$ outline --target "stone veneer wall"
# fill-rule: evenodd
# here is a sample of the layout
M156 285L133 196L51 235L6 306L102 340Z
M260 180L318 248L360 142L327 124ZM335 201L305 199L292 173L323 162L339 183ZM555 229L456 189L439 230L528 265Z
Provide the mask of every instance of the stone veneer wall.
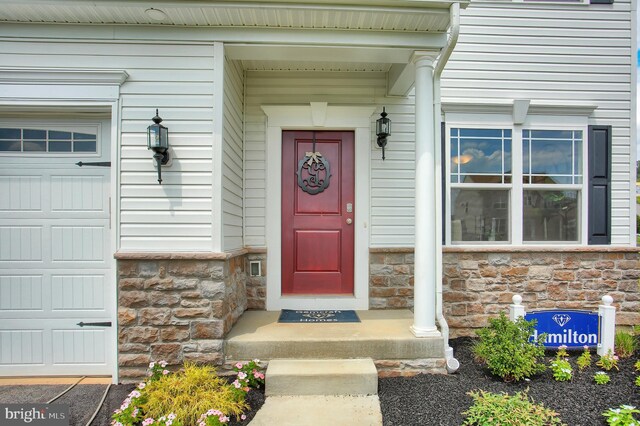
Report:
M413 307L414 263L414 257L413 248L399 249L370 249L369 285L369 301L370 309L400 309Z
M267 269L266 265L267 261L266 254L266 250L260 252L255 249L246 256L247 286L247 309L258 310L266 310L266 277ZM250 261L261 261L261 276L250 276Z
M605 293L611 295L617 309L617 325L640 325L640 292L638 281L640 274L640 257L636 248L602 247L582 248L549 248L541 249L519 248L489 249L479 248L467 249L448 247L443 250L443 284L444 314L449 324L451 337L473 335L475 330L486 325L489 318L507 310L514 294L521 294L526 309L562 308L573 309L595 309ZM409 308L413 306L413 249L377 249L370 250L370 309Z
M452 337L472 334L475 329L487 325L488 318L508 309L514 294L520 294L523 298L523 304L527 310L555 308L574 309L596 309L605 293L611 295L617 308L616 323L620 325L640 324L639 255L636 248L616 248L595 247L589 248L546 249L538 251L510 249L497 252L490 250L446 249L443 258L443 286L444 314L451 328Z
M223 338L247 307L245 261L246 256L244 252L231 254L166 254L118 253L118 334L118 361L121 382L133 382L144 378L150 361L166 360L170 366L179 366L185 361L209 363L220 365L224 362L223 347Z

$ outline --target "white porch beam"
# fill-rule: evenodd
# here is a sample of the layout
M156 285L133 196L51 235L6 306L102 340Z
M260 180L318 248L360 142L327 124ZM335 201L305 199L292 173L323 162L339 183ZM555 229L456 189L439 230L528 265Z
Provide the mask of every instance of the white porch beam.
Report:
M414 63L410 62L408 63L394 63L391 67L388 73L387 94L391 96L406 96L414 85L415 77L415 67Z
M439 204L436 199L435 182L435 156L436 150L434 112L434 89L433 80L434 64L439 52L420 51L415 53L412 61L415 65L415 144L416 160L415 207L414 321L411 330L416 337L424 337L441 336L435 324L436 316L437 243L436 209Z
M328 47L316 46L252 45L226 44L225 49L228 58L234 60L254 60L287 61L339 62L360 63L372 63L409 62L414 49L366 47L355 48L351 47Z

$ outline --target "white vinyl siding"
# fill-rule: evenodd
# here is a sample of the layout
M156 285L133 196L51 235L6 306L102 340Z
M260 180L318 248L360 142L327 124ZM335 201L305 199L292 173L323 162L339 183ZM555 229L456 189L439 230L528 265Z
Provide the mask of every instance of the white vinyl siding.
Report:
M243 248L243 112L243 89L244 81L243 71L239 62L225 59L224 103L222 187L223 191L222 203L223 225L223 250L229 250Z
M378 114L384 105L393 123L393 132L386 149L386 161L381 161L382 153L375 143L375 120L380 116L374 115L371 119L371 205L370 222L371 246L412 246L414 241L414 189L415 185L414 114L414 98L386 98L386 74L376 72L285 72L249 71L246 75L245 187L245 244L249 246L265 246L265 203L280 201L269 199L265 186L266 173L265 152L265 115L259 106L273 104L308 104L317 101L331 104L366 105L378 105Z
M630 0L616 0L613 5L560 5L544 3L494 3L472 2L461 14L461 29L459 41L443 73L442 86L443 102L476 102L496 100L529 99L540 102L579 102L592 103L598 106L588 121L590 125L613 125L612 192L612 244L630 244L630 218L633 214L629 181L633 176L631 147L635 147L635 141L630 141L632 116L631 84L633 62Z
M108 43L90 42L62 42L0 41L0 55L3 67L28 67L126 70L130 77L121 87L120 158L112 161L120 161L120 174L119 178L121 198L120 225L120 247L115 249L128 250L177 251L211 251L211 220L221 220L211 216L212 174L211 144L213 130L213 82L214 62L212 45L112 41ZM159 186L151 152L146 149L146 129L155 113L156 107L169 130L171 165L162 169L163 183ZM56 96L42 85L42 99ZM92 86L86 90L90 96Z

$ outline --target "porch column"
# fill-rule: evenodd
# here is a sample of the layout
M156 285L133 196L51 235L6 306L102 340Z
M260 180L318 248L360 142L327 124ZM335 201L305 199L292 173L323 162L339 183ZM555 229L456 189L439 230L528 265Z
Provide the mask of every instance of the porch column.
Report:
M438 205L435 198L435 147L433 66L439 52L422 52L415 52L412 60L415 65L415 142L416 162L415 207L414 320L411 330L416 337L440 336L435 324L436 300L436 209Z

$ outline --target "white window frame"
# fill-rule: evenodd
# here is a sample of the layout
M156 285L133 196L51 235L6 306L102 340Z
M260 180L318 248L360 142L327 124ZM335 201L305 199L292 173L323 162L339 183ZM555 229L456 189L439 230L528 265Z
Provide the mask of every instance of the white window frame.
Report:
M588 162L586 157L587 139L588 135L587 128L567 126L523 126L519 133L520 143L520 152L522 154L523 140L522 134L524 130L575 131L582 131L582 144L581 157L582 163L581 184L525 184L522 179L523 173L518 181L522 186L521 195L524 197L524 190L557 191L578 191L578 217L579 221L578 226L578 241L524 241L524 229L521 228L524 221L524 210L520 221L522 243L532 245L581 244L586 239L586 232L583 236L583 231L588 215L586 211L587 207L585 202L587 187L587 166ZM523 197L519 208L523 210L524 204L524 198ZM522 174L522 155L520 161L520 171Z
M0 157L41 158L66 158L85 157L98 158L102 156L101 135L102 130L100 121L91 119L65 119L51 120L45 118L41 119L14 119L10 120L4 119L0 119L0 128L28 129L29 130L45 130L96 134L96 152L91 152L73 151L69 152L65 151L0 151Z
M528 115L522 123L514 124L511 114L489 114L454 113L446 115L446 130L445 162L444 166L446 171L445 200L446 229L445 245L460 247L494 246L498 247L511 246L583 246L588 244L587 226L588 212L587 196L588 182L588 117L579 115L574 116L548 115ZM560 185L545 184L527 185L528 189L579 190L579 224L578 241L523 241L523 197L525 186L523 182L523 130L582 130L582 184ZM512 184L451 184L451 166L450 168L451 148L451 128L506 129L512 129ZM509 228L510 242L466 241L452 242L451 199L451 188L486 188L491 185L504 189L510 188L510 201Z
M451 129L461 128L474 129L512 129L513 125L509 123L503 125L482 123L458 125L451 125L446 122L446 154L445 158L446 176L446 208L445 212L447 219L447 226L446 245L466 245L474 246L481 245L486 245L488 241L475 241L453 242L451 234L452 228L451 214L452 210L451 203L451 189L470 189L489 190L493 188L501 190L507 190L509 193L509 203L513 203L513 167L512 165L511 183L451 183ZM508 233L509 237L507 241L493 241L489 243L502 246L510 245L513 239L513 229L512 225L513 217L513 208L510 206L508 218L509 224L509 228ZM513 163L514 137L512 130L511 145L511 154Z

